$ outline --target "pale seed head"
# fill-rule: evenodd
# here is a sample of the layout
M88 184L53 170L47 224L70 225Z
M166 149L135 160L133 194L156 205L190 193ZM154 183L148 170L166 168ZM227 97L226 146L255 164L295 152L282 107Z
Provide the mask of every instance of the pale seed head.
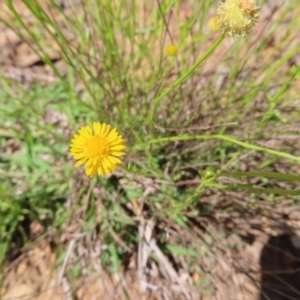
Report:
M220 3L217 12L218 17L219 15L219 21L218 23L222 30L225 35L234 37L240 35L244 36L250 33L256 24L259 17L259 9L255 4L254 0L225 0L224 2Z
M215 17L210 18L207 25L208 25L209 30L212 32L216 32L220 30L219 19L219 17L217 16L213 16Z

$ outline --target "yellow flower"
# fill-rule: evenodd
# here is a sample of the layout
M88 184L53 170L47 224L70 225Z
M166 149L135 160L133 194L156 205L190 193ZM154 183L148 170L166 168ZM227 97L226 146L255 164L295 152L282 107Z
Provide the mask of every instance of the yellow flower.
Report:
M169 56L175 56L177 53L177 47L175 45L171 44L166 47L166 51Z
M219 19L219 17L217 16L213 16L215 17L210 18L207 25L208 25L209 30L212 32L216 32L220 30Z
M219 24L225 35L233 37L239 35L245 36L245 35L250 33L252 29L257 23L259 16L259 9L255 4L254 0L225 0L225 2L219 4L218 8L217 13L219 17Z
M102 176L113 172L122 161L118 158L123 155L126 148L123 137L119 135L115 128L111 130L111 126L104 123L94 122L93 126L94 134L90 126L80 127L78 134L74 134L72 141L71 139L70 151L72 155L77 161L74 167L77 167L85 163L86 173L89 177L94 177L98 172L98 175Z

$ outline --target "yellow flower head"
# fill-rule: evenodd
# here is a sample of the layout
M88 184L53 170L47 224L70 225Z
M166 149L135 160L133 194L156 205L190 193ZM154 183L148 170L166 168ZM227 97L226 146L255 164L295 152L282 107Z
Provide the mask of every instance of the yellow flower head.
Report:
M225 35L233 37L239 35L245 36L245 35L250 33L252 29L257 23L259 16L259 9L255 4L254 0L226 0L222 3L220 3L218 8L217 13L219 17L219 24Z
M219 19L219 17L217 16L213 16L215 17L210 18L207 25L210 31L212 32L216 32L220 30Z
M169 56L175 56L177 53L177 47L175 45L171 44L166 47L166 51Z
M117 165L121 163L121 159L117 158L123 155L126 148L123 137L119 135L115 128L111 130L111 126L104 123L94 122L93 125L93 132L91 126L80 127L78 134L74 134L72 141L71 139L70 151L72 155L77 161L74 167L77 167L85 163L86 173L90 178L97 174L101 176L112 173L117 167Z

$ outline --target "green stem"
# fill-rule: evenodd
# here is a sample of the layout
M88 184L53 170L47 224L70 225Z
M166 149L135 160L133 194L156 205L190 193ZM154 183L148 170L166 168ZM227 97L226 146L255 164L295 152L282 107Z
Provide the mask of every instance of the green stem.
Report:
M200 139L205 140L210 140L214 139L227 141L240 146L246 149L248 149L267 153L280 157L296 161L299 163L300 161L300 157L295 156L288 153L259 146L245 142L240 141L230 136L229 136L217 134L215 135L203 135L187 136L189 135L183 136L177 136L169 137L154 139L148 141L148 144L154 144L168 142L177 141L196 140Z
M192 67L182 74L182 76L177 79L170 87L165 90L154 99L154 103L152 112L150 116L149 124L151 125L151 131L153 127L152 125L154 116L157 110L157 106L160 101L166 96L175 88L181 84L189 78L190 78L191 74L195 71L197 67L203 63L215 50L221 43L223 40L225 36L221 35L219 39L215 41L215 42L206 52L206 53L197 60Z
M287 91L290 87L293 82L297 79L300 73L300 67L292 76L288 81L286 84L284 84L273 98L269 99L270 105L268 110L264 115L257 127L257 130L263 128L268 120L274 115L274 111L276 108L279 102L282 98L282 97Z

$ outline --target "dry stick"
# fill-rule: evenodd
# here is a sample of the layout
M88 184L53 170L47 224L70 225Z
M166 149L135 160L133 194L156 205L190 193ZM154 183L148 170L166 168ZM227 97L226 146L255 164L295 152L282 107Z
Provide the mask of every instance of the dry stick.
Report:
M171 278L176 281L180 288L181 288L182 292L186 298L186 299L191 300L192 300L191 296L190 295L186 289L182 284L178 275L168 260L164 255L162 252L158 247L153 239L152 239L149 244L150 247L153 252L154 252L161 264L165 269L170 277Z
M140 289L143 293L147 287L148 288L152 290L156 290L158 288L157 287L150 284L145 281L145 271L144 273L147 263L148 259L151 253L151 249L148 242L150 241L155 224L153 220L150 220L145 222L145 220L141 218L141 222L139 226L139 233L141 241L140 242L138 246L138 273L140 281Z
M57 284L58 287L61 283L68 260L72 250L73 250L75 244L76 238L74 238L74 240L73 238L69 244L67 252L65 258L63 262L63 264L59 273Z

